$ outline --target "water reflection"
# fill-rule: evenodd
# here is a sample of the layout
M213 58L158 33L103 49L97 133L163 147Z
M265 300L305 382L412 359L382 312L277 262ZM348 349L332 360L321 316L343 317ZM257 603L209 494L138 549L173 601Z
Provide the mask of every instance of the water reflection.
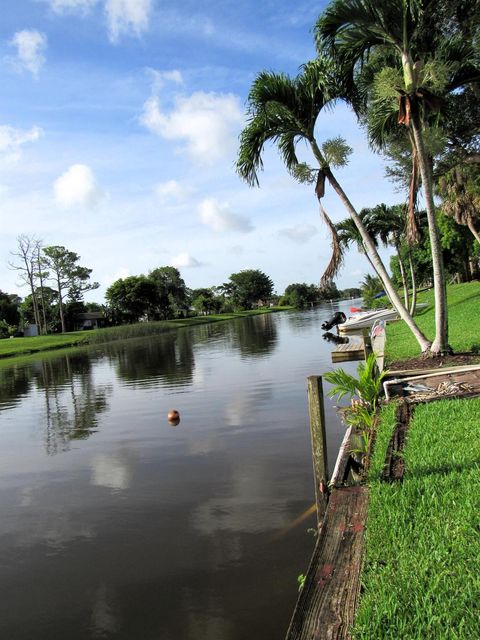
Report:
M349 338L345 336L342 336L334 334L330 332L325 332L322 336L323 339L329 342L331 342L335 344L348 344L349 342Z
M191 384L194 370L194 358L192 342L188 332L181 330L166 333L149 340L142 340L124 347L110 349L109 354L115 363L119 377L126 381L133 386L142 386L155 385L159 380L171 385L186 385Z
M86 354L74 356L69 355L53 360L43 361L35 367L35 378L36 388L43 393L45 405L44 422L44 443L48 454L54 454L69 450L72 441L85 439L95 432L98 425L98 416L108 409L108 399L112 389L110 384L96 384L93 376L92 361Z
M0 368L0 409L7 409L19 404L22 398L27 395L31 387L32 373L30 368L15 366L11 368Z
M136 455L132 450L122 449L113 454L99 454L92 457L91 466L92 471L91 480L92 485L101 486L116 490L125 490L129 488L131 484L132 474L132 468L136 460Z
M248 317L238 321L233 324L236 333L234 344L239 350L242 355L246 357L264 357L272 353L276 346L278 338L276 325L270 313L253 317Z

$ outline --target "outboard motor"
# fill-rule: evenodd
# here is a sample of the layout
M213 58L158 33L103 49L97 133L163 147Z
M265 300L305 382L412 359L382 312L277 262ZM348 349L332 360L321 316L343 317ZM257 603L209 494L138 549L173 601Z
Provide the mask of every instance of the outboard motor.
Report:
M334 327L345 322L346 321L346 317L345 313L337 311L330 319L322 324L321 327L323 330L328 331Z

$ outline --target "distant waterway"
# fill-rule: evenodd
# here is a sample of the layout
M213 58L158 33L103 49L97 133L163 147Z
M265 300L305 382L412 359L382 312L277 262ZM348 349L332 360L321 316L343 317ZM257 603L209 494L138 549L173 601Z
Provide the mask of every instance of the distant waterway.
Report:
M347 311L350 301L302 312L275 313L178 330L154 337L127 341L37 360L0 371L0 638L7 640L87 640L91 639L156 640L282 640L297 598L297 576L306 571L314 540L308 529L316 524L314 515L299 519L315 502L305 378L331 369L331 343L322 339L321 323L339 309ZM331 402L327 400L329 463L332 467L344 432ZM182 417L177 427L167 423L168 410L177 409ZM344 363L343 367L354 372L357 363Z

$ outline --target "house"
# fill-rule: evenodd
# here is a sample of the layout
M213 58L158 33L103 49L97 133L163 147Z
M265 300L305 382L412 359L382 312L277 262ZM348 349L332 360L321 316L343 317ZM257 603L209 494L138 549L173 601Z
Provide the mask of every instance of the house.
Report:
M78 313L74 325L74 331L83 330L96 329L104 327L106 323L106 319L103 312L97 312L96 311L92 312Z

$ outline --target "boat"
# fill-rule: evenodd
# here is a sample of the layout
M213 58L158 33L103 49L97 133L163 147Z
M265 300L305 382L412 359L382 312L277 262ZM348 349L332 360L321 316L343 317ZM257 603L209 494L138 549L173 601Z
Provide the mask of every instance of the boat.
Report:
M366 328L370 328L378 321L382 321L384 322L398 319L400 314L394 309L377 309L373 310L360 311L349 317L347 319L344 323L338 325L338 330L340 333L344 333L360 331ZM420 309L428 306L427 303L419 303L416 308Z
M358 312L351 316L342 324L338 325L338 329L340 333L352 332L372 327L375 322L379 320L387 321L388 320L393 320L398 318L398 312L394 309L379 309L375 310L371 310Z

